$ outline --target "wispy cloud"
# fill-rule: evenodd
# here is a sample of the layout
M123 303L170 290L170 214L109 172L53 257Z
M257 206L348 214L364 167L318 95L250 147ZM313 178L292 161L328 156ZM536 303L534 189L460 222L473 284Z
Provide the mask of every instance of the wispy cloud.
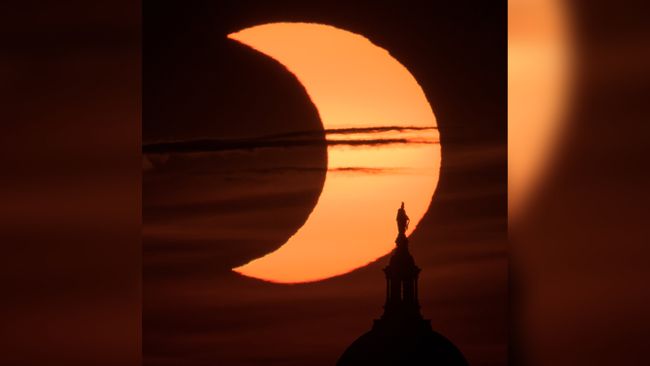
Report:
M367 167L358 166L340 167L333 168L329 167L303 166L273 166L275 167L263 168L252 168L240 167L233 169L223 170L219 173L226 174L238 174L242 173L263 174L293 173L326 172L324 171L335 172L364 173L371 174L377 174L401 172L407 169L405 168L389 168Z
M397 126L377 126L373 127L365 127L343 128L334 129L314 130L307 130L264 136L262 137L271 139L275 138L298 137L316 137L324 135L346 135L378 133L389 132L423 131L429 131L436 130L436 127Z
M378 127L356 128L347 128L324 130L300 131L252 138L236 139L202 139L178 141L168 141L143 144L143 153L177 153L210 152L241 150L251 150L263 148L284 148L308 146L334 146L338 145L351 146L369 146L399 144L429 144L438 142L429 138L410 135L402 137L398 134L393 134L389 137L381 138L363 138L369 135L390 132L423 131L432 130L436 128L395 126L382 126ZM352 137L343 139L327 139L328 135ZM359 138L353 137L360 134L366 135Z

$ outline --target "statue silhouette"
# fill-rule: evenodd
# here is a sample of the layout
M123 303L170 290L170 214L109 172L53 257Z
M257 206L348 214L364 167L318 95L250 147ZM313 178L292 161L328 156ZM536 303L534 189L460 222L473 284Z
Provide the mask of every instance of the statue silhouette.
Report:
M404 205L404 201L403 203L402 201L401 206L398 210L396 219L397 221L398 232L398 236L404 236L406 231L408 228L410 221L409 217L407 216Z

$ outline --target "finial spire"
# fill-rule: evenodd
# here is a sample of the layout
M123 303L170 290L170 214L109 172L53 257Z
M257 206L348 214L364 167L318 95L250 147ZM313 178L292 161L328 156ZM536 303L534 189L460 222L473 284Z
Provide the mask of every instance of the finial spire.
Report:
M408 240L406 233L410 220L405 210L403 201L401 206L398 210L396 220L397 222L398 234L396 241L397 247L394 251L390 259L389 264L384 270L387 282L385 311L382 317L384 319L392 318L413 317L420 318L419 307L417 292L417 281L420 269L416 265L408 249Z

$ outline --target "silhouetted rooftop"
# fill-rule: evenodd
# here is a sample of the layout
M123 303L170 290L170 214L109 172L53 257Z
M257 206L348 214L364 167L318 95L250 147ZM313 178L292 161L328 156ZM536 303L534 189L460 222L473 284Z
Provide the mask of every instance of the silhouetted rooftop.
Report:
M455 345L442 335L432 330L430 320L424 319L420 312L417 287L418 277L420 271L408 249L408 241L405 232L409 222L403 207L398 212L398 236L396 240L397 245L384 272L386 276L386 301L383 314L380 319L375 320L372 329L353 342L345 351L337 362L337 366L418 366L422 365L451 366L468 366L465 358Z

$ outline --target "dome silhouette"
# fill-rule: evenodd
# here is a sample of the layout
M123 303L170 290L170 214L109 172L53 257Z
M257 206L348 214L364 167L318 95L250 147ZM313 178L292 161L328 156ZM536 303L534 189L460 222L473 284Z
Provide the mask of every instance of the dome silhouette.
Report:
M417 283L420 271L408 249L408 240L404 233L408 223L408 218L402 205L397 215L398 229L397 245L384 272L386 276L386 301L384 307L384 314L374 322L372 329L357 339L346 349L337 362L337 366L466 366L467 362L458 348L444 336L432 330L430 320L424 319L420 312Z
M427 327L424 320L422 329L412 329L401 332L397 331L373 329L355 340L342 355L336 366L366 365L370 366L377 365L386 366L390 365L455 366L464 366L468 364L459 350L445 337Z

